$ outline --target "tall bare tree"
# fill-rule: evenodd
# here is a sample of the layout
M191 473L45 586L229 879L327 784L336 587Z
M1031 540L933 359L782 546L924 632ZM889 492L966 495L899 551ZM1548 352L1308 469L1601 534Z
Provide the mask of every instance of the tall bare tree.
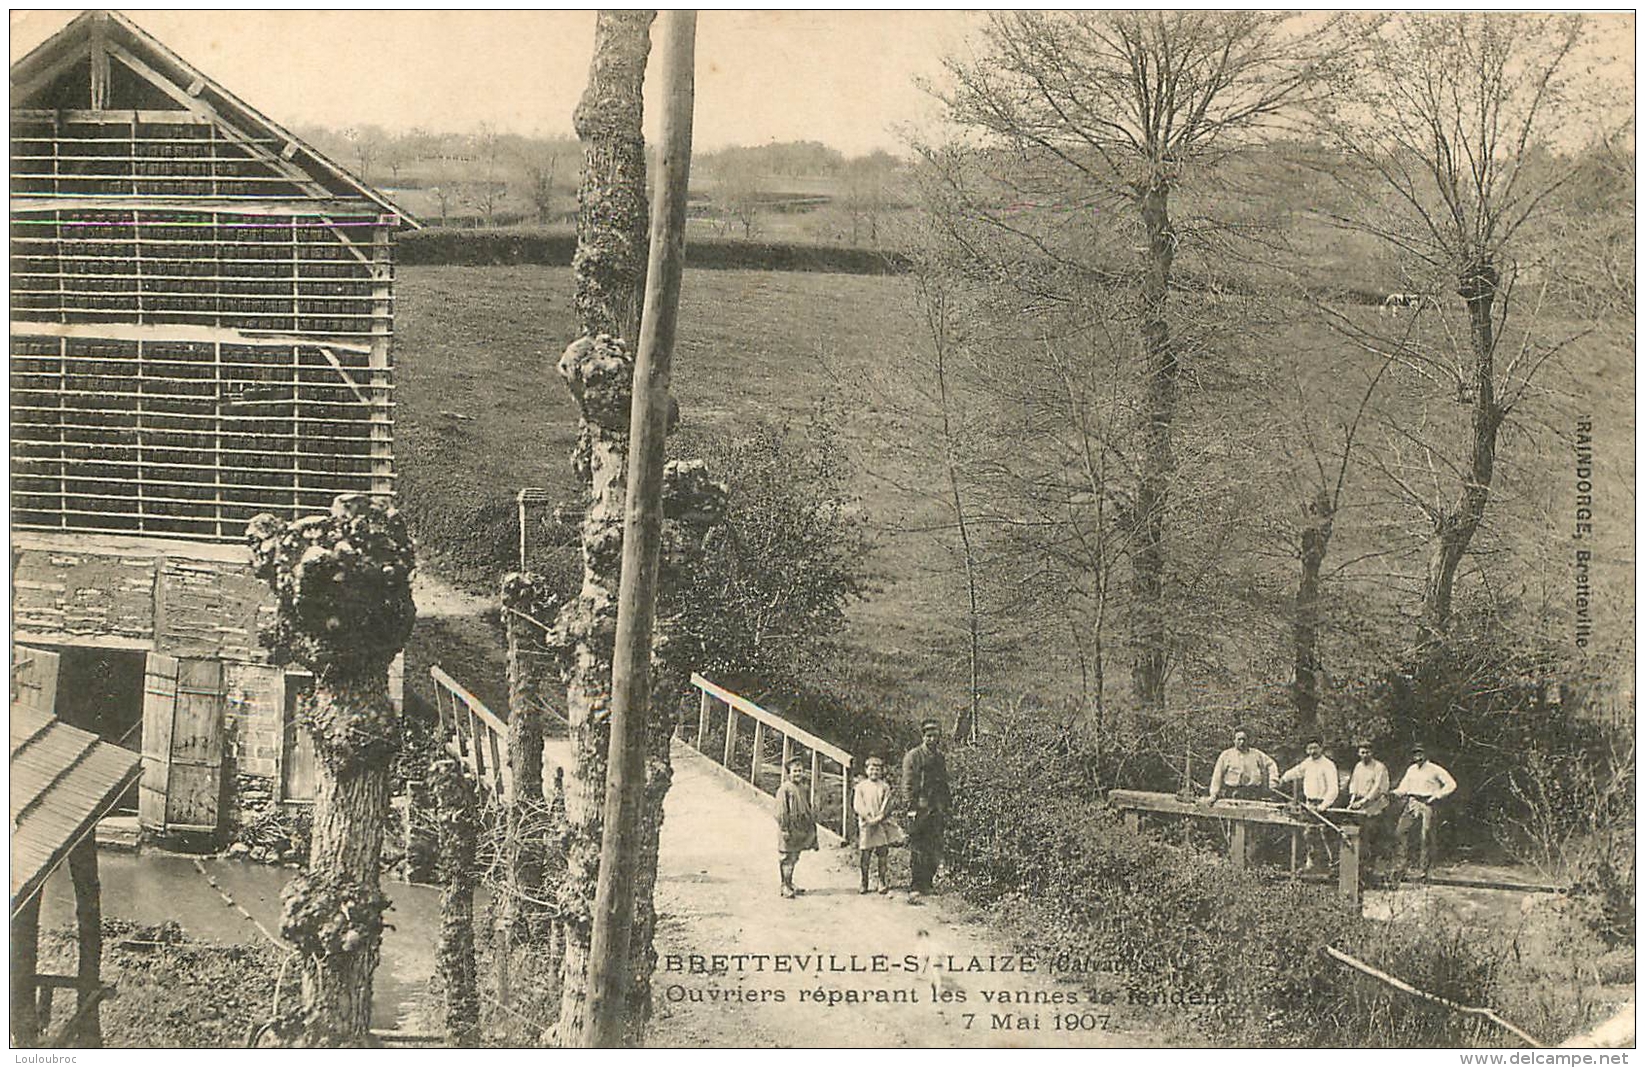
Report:
M1562 346L1525 343L1499 361L1499 348L1511 309L1517 271L1516 241L1576 171L1576 159L1558 148L1580 106L1567 79L1586 26L1580 16L1493 14L1400 15L1361 26L1335 107L1326 113L1328 137L1348 158L1338 177L1358 194L1358 211L1335 217L1342 225L1374 235L1396 251L1423 292L1451 290L1466 316L1465 344L1396 346L1400 360L1431 379L1445 381L1469 412L1468 431L1457 460L1444 458L1445 443L1411 440L1425 465L1452 471L1454 493L1447 501L1412 491L1428 518L1427 558L1417 630L1419 646L1439 642L1449 628L1457 572L1487 514L1502 423L1528 391L1536 370Z
M1131 509L1133 688L1142 707L1163 709L1170 647L1166 594L1170 494L1177 467L1174 437L1184 365L1182 348L1173 336L1170 298L1179 244L1201 225L1180 231L1173 217L1172 195L1192 170L1211 168L1269 131L1310 96L1326 51L1323 29L1301 30L1285 16L1253 12L1016 12L991 15L980 50L946 64L954 87L944 95L953 121L990 134L1025 179L1019 187L1030 205L1043 204L1048 192L1087 213L1124 213L1140 263L1133 268L1118 262L1061 263L1077 270L1124 273L1135 308L1137 338L1142 351L1142 442ZM1020 202L993 214L996 226L1051 252L1051 244L1031 231Z

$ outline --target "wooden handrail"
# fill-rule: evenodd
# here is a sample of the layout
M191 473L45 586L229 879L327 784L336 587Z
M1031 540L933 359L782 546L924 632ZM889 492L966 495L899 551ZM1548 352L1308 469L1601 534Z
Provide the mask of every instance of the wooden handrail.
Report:
M447 751L457 758L474 777L481 791L494 795L500 802L509 803L512 797L512 771L507 762L507 725L488 709L484 703L436 665L431 665L430 673L439 690L450 696L452 702L449 721L440 693L435 694L443 730L450 729L452 736L446 743ZM457 711L460 705L467 713L466 717Z
M691 675L692 685L737 710L793 739L836 762L846 769L852 767L853 757L849 752L814 735L736 694L719 686L697 673Z
M436 665L432 665L429 670L433 679L460 700L481 720L495 732L505 737L507 733L507 725L492 713L484 703Z

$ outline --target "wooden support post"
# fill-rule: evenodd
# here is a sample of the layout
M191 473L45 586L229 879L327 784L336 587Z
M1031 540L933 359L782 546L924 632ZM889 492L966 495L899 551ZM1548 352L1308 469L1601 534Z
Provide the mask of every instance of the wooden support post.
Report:
M630 427L630 454L612 678L610 738L600 865L591 925L587 979L586 1026L570 1030L587 1048L615 1047L623 1043L627 1023L625 1006L633 981L630 953L642 828L653 631L663 526L663 491L672 358L685 261L685 233L694 97L695 11L667 11L662 36L666 83L646 289L634 372ZM728 732L728 755L735 735Z
M784 733L783 735L781 775L786 776L787 771L787 767L793 755L793 740L788 734Z
M1244 870L1247 866L1248 861L1247 846L1247 825L1242 821L1235 820L1232 828L1231 859L1235 869Z
M1360 848L1361 828L1350 825L1343 827L1343 837L1339 857L1339 866L1340 892L1357 907L1362 898L1360 871Z
M851 820L852 806L851 802L852 792L852 777L849 763L841 763L842 779L841 836L846 842L853 839L852 829L855 823Z
M13 1047L25 1048L34 1046L39 1038L37 998L38 945L40 896L38 892L15 911L10 924L10 970L9 974L10 1004L10 1036Z
M706 691L701 694L697 735L695 745L698 750L706 754L706 743L710 706L713 699Z
M388 386L391 374L393 253L391 233L394 222L392 216L380 216L372 230L372 261L373 295L369 365L370 370L369 427L373 494L393 495L394 490L393 419Z
M732 764L735 739L737 709L728 703L727 710L726 735L722 760L722 764L730 770Z
M1301 828L1293 828L1290 834L1290 870L1294 872L1298 869L1301 849L1303 832Z
M820 797L820 754L814 747L811 751L809 796L814 811L818 808Z
M519 534L519 569L522 573L527 570L527 515L525 491L522 489L517 495Z
M753 751L750 768L750 782L758 786L758 775L761 764L766 727L763 721L755 720Z
M1125 809L1123 817L1124 823L1128 831L1133 835L1139 834L1141 830L1141 822L1140 813L1134 809Z
M68 863L75 892L78 939L78 989L77 1014L80 1018L78 1036L80 1048L102 1048L99 1005L101 985L100 968L102 949L100 890L97 848L94 833L89 833L69 852Z

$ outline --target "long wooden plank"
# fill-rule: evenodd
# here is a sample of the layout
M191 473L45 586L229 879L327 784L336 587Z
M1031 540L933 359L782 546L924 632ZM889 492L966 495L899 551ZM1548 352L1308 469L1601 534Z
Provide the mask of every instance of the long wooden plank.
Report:
M166 801L169 785L174 708L176 703L179 666L178 658L152 651L146 660L142 747L142 777L139 793L139 812L141 825L153 829L163 829L166 822Z
M1199 800L1183 802L1174 795L1149 791L1111 790L1108 796L1109 804L1119 810L1160 813L1206 819L1233 820L1293 827L1316 827L1318 822L1300 819L1287 815L1283 804L1257 801L1219 800L1213 803Z
M249 332L232 328L210 327L189 324L143 325L127 323L66 323L14 320L9 323L12 338L30 337L172 343L188 342L273 347L313 347L320 337L335 352L370 355L373 348L369 345L331 339L329 335L294 335L271 332Z

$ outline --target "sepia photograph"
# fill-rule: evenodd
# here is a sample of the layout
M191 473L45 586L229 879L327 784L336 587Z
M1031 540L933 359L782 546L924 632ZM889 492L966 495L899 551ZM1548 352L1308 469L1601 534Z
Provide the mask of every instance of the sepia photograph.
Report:
M1636 1042L1636 17L1633 11L896 10L10 10L9 726L9 1039L16 1064L102 1064L85 1050L666 1048L1105 1049L1141 1065L1190 1049L1373 1060L1437 1050L1446 1064L1625 1065Z

